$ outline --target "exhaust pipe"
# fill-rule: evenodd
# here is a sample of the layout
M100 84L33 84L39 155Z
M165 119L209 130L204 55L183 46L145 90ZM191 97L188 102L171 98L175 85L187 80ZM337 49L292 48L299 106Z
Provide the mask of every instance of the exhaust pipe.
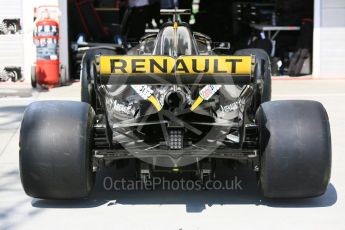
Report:
M170 91L166 94L165 98L165 102L169 107L170 108L184 108L186 105L186 97L184 93L182 91L178 90L179 91Z

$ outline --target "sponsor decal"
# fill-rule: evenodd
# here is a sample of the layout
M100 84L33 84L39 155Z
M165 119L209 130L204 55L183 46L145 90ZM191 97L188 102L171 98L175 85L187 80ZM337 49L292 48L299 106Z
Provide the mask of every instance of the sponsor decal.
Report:
M252 56L183 56L176 58L177 59L167 56L100 56L100 74L105 75L126 75L130 74L133 75L140 74L138 75L147 74L175 74L186 75L199 74L222 75L250 75L252 68Z

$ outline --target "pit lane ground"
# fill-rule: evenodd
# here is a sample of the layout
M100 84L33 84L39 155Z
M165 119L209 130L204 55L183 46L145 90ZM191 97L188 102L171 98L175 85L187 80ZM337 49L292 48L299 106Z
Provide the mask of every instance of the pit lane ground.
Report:
M153 191L106 191L103 187L103 181L105 177L115 175L120 178L130 172L128 168L116 170L110 169L101 171L97 178L96 185L89 199L78 201L51 201L35 199L26 196L21 186L18 165L18 143L20 122L26 106L31 102L39 100L79 100L80 90L80 83L75 83L67 87L56 88L48 92L34 92L26 85L12 87L12 85L0 85L0 229L141 229L243 229L344 229L345 193L345 80L274 80L273 85L273 100L292 99L308 99L320 101L326 108L330 118L332 137L333 161L331 181L325 194L321 197L301 200L268 200L262 198L257 188L254 174L248 170L240 168L223 176L230 178L237 177L243 181L243 190L237 191L184 191L180 189L176 191L158 189Z

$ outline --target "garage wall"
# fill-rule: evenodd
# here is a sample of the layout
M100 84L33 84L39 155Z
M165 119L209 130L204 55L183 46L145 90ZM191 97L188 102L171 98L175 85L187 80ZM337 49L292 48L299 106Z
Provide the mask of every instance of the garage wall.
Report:
M314 40L315 44L314 49L314 76L319 77L345 77L345 0L315 0L315 36Z
M21 18L21 1L23 0L0 0L0 18Z
M24 51L23 53L24 48L23 35L19 34L21 35L0 35L0 71L3 67L12 66L17 66L22 68L23 71L24 63Z
M13 34L0 35L0 72L3 67L14 66L21 67L23 71L24 64L23 53L24 45L23 34L21 30L19 33ZM0 0L0 23L5 19L19 19L22 26L22 9L21 5L22 0Z

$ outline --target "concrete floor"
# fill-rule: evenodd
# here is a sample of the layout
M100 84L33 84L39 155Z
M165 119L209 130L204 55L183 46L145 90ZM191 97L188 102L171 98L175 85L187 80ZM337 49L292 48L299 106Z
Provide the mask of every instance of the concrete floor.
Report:
M95 189L89 199L81 201L52 201L33 199L25 195L21 186L18 167L18 142L20 121L25 108L31 101L50 99L56 99L79 100L79 90L80 84L76 83L71 86L54 89L49 92L33 92L27 87L7 88L0 85L0 229L59 229L100 229L104 228L123 229L226 229L234 228L245 229L344 229L345 197L345 152L345 80L275 80L273 84L273 100L290 99L307 99L321 101L326 108L330 119L332 135L333 157L332 177L326 193L322 197L300 200L267 200L262 198L258 192L252 173L238 172L245 184L244 190L240 192L218 191L129 191L116 191L108 192L103 189L101 177L114 172L110 170L102 171L98 178Z

